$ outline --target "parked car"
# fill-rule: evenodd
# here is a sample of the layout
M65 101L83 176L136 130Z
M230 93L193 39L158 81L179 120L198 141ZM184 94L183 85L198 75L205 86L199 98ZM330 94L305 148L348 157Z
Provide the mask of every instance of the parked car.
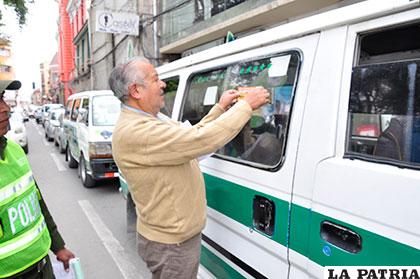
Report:
M60 125L59 120L59 116L63 114L64 113L64 109L62 108L59 108L55 109L51 109L49 113L48 117L45 122L45 136L49 142L54 140L54 136L55 130Z
M63 108L63 105L61 104L46 104L42 106L41 122L44 127L45 127L45 121L47 118L50 110L56 108Z
M42 108L36 105L30 105L28 109L28 114L29 118L35 119L35 111L40 108Z
M64 127L63 123L64 113L61 113L58 119L59 123L59 126L55 127L54 132L54 142L55 144L58 148L60 152L61 153L65 153L67 144L66 137L64 131Z
M64 118L64 128L67 142L66 149L66 159L70 168L75 168L79 167L79 172L83 185L88 188L94 186L97 180L118 177L118 169L113 159L111 141L115 124L119 116L120 110L120 101L113 95L112 91L106 90L101 91L90 91L74 94L70 96L66 105L66 110Z
M25 153L28 153L29 147L28 148L28 143L26 129L24 123L24 119L20 113L16 112L11 114L11 116L9 120L10 122L10 130L7 132L6 137L14 141L20 145L23 149Z
M55 130L59 125L59 120L58 120L61 114L64 114L64 108L55 108L50 110L44 124L45 132L45 136L49 142L54 140Z
M34 112L34 117L37 123L37 124L41 123L42 119L42 107L37 108Z

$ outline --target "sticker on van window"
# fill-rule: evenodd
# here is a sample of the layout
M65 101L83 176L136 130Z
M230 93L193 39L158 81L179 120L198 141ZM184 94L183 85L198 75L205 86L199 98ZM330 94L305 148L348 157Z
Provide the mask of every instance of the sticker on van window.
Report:
M104 132L103 130L100 134L104 139L108 139L112 136L112 132L104 130Z
M208 87L205 94L203 104L204 106L209 105L214 105L216 102L218 87L216 86L210 86L212 87Z
M278 77L285 76L287 75L287 71L289 67L289 63L290 61L291 55L284 55L286 56L275 57L270 59L272 65L271 66L268 71L268 76L271 77Z

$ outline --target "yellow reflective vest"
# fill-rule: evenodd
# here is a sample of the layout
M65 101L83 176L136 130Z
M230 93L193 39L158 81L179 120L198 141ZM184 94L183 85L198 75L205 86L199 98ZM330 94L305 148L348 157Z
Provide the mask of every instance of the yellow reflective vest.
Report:
M20 146L12 141L8 140L4 155L4 160L0 160L0 278L9 277L24 270L37 262L47 255L51 245L51 240L39 203L40 195L37 188L28 162L26 156Z

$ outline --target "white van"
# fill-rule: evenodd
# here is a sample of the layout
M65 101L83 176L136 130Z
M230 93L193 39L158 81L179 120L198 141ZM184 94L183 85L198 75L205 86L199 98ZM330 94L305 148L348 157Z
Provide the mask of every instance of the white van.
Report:
M105 90L103 91L87 91L71 95L68 99L64 119L64 132L66 136L66 159L70 168L74 168L79 167L79 175L84 186L89 188L94 186L96 181L100 179L113 178L118 176L118 170L112 156L111 142L113 130L120 113L120 101L113 95L112 91Z
M420 8L418 0L368 0L297 20L184 58L158 68L161 79L178 78L179 82L172 115L175 120L197 123L209 110L223 91L238 86L263 86L271 92L272 102L254 113L250 121L236 138L200 164L205 177L208 211L207 225L203 232L200 278L323 278L324 266L420 266L420 72Z

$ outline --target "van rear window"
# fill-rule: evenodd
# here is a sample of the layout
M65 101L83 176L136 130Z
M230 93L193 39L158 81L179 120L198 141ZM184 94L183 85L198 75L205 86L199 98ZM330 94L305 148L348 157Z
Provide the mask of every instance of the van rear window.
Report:
M93 97L92 105L93 104L92 110L93 114L93 126L111 126L115 125L118 119L120 113L120 109L121 105L119 100L115 97L110 95L104 96L97 96Z

